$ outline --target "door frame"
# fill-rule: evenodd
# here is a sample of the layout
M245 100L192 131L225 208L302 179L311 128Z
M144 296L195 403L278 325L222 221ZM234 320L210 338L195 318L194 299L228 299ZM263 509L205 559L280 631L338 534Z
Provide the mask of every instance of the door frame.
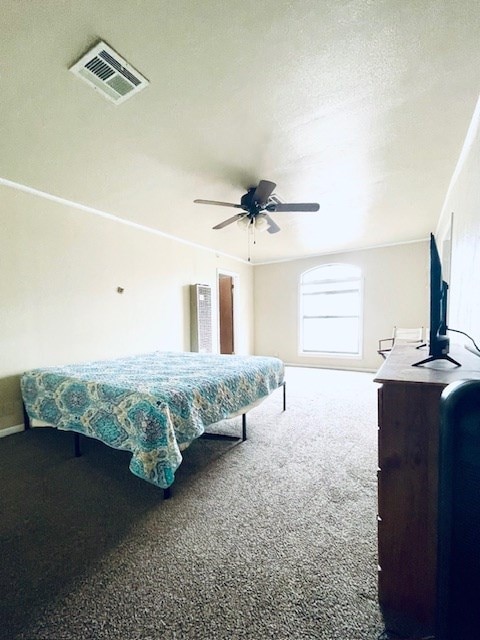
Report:
M235 355L237 342L236 335L238 323L237 313L239 289L239 277L238 273L217 267L216 280L217 303L216 307L217 323L217 343L218 353L221 353L220 342L220 326L221 322L219 304L220 299L219 282L221 276L227 276L232 278L233 288L232 302L233 308L233 328L232 326L233 334L233 352Z

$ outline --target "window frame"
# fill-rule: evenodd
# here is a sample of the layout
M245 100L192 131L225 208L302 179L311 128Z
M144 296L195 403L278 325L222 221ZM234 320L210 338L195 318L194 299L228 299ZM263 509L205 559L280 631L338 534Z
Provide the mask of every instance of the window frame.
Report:
M342 263L327 263L318 265L310 268L302 272L299 277L298 288L298 311L297 315L298 327L298 355L302 357L312 357L316 358L320 357L350 359L359 359L363 358L363 331L364 309L364 278L362 269L358 265L347 263ZM308 283L303 282L304 276L310 272L331 267L341 267L349 267L358 271L358 278L333 279L329 278L315 280L319 283L338 282L345 282L349 280L358 282L358 291L359 297L358 320L358 352L354 353L350 352L326 351L305 351L303 341L303 322L304 318L303 309L303 285Z

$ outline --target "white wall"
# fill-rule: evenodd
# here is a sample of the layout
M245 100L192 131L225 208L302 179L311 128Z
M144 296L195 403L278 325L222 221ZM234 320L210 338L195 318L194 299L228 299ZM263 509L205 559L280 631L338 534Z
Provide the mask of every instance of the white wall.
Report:
M213 306L216 310L217 268L239 274L236 338L236 353L253 353L253 267L241 262L71 207L0 185L0 429L22 423L19 375L30 368L158 350L190 350L189 284L199 282L212 285ZM117 287L124 287L124 294L117 293Z
M309 366L370 370L376 370L382 362L377 352L379 339L390 336L395 325L405 327L428 326L428 243L425 241L394 246L258 266L255 269L255 353L262 355L277 355L288 363ZM302 356L298 352L298 318L299 298L298 287L301 273L316 266L331 263L346 263L356 265L362 270L364 281L363 357L359 358L342 358Z
M449 303L448 326L466 332L474 338L477 344L480 344L480 139L480 100L472 120L458 164L451 183L437 228L437 235L441 240L448 232L450 218L453 212L450 286L449 291ZM449 334L451 341L472 345L468 339L454 333Z

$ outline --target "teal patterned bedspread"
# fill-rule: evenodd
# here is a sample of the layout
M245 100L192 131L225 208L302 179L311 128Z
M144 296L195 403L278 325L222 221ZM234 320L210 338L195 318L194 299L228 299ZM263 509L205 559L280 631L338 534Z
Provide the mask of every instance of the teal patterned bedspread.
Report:
M282 361L274 357L202 354L186 352L154 352L119 359L37 369L25 373L21 379L21 388L26 411L31 419L37 419L63 430L75 431L97 439L112 447L130 451L132 455L130 466L132 473L162 488L167 488L173 483L175 472L182 460L181 451L202 434L207 426L226 418L268 395L284 382L284 366Z

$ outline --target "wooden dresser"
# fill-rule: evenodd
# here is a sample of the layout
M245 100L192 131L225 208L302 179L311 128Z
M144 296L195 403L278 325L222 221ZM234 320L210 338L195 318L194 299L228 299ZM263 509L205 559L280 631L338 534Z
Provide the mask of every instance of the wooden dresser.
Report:
M379 575L378 579L379 601L387 628L401 635L424 635L433 633L435 624L437 527L439 412L440 396L445 386L457 380L480 379L480 358L461 347L452 347L450 355L463 365L457 368L447 361L435 361L419 368L411 365L427 356L426 348L418 349L410 345L396 345L376 376L375 382L382 384L378 391L378 550Z

